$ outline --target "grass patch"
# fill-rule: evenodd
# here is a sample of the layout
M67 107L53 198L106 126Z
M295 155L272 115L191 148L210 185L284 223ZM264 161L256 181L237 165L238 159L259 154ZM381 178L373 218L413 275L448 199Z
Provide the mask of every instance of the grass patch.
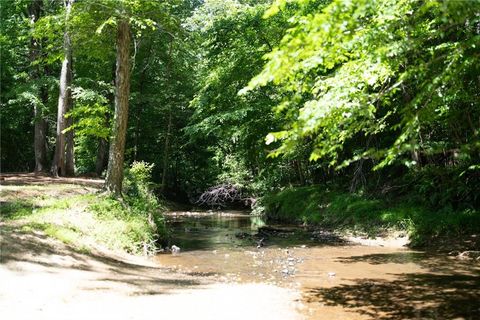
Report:
M264 197L261 201L264 207L267 218L284 222L295 222L316 223L320 222L320 206L324 203L328 203L328 192L322 192L316 187L300 187L298 188L291 188L285 189L275 194L272 194Z
M150 223L147 213L140 213L119 200L113 199L105 195L89 194L59 199L49 199L43 202L48 204L41 207L33 205L31 202L25 201L10 203L2 205L2 216L7 221L16 221L22 223L22 230L28 232L38 230L71 246L81 253L89 252L92 247L96 245L104 246L110 249L136 254L151 254L155 252L157 241L165 237L165 228L162 224L158 229L155 224ZM151 213L159 216L156 221L164 221L160 212Z
M11 202L2 202L0 206L0 214L3 220L13 220L21 218L30 215L34 209L34 205L30 201L22 200L19 200Z
M68 245L72 246L74 250L80 253L91 253L91 248L85 244L83 244L81 240L82 234L79 230L73 227L68 227L51 223L46 223L30 222L23 225L21 229L24 232L42 231L48 236L59 240Z
M390 199L373 198L365 196L323 189L319 185L310 187L290 188L265 197L262 200L267 218L278 221L320 225L331 228L341 229L366 233L371 236L379 235L388 230L399 230L408 232L415 244L421 244L427 239L448 235L452 236L464 234L480 232L480 211L472 209L455 210L450 207L446 207L441 210L435 210L420 202L406 196L402 198Z
M156 247L156 243L166 238L166 229L161 211L157 210L153 212L147 211L142 212L133 207L118 200L104 196L100 201L96 201L91 203L88 208L99 225L95 229L94 233L99 242L106 244L110 248L120 249L128 252L137 253L153 253Z

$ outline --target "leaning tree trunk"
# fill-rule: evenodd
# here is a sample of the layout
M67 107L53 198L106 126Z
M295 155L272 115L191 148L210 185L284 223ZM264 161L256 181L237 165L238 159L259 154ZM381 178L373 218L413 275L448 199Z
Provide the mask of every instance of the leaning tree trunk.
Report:
M41 172L46 170L47 161L46 148L46 137L47 123L43 116L42 107L36 103L34 106L34 140L35 172ZM38 57L40 49L40 44L38 40L32 37L30 48L30 62L32 63L31 76L32 79L40 79L40 66L34 67L33 66ZM40 17L43 5L43 0L33 0L28 7L28 12L31 24L33 29L35 23ZM48 92L46 92L45 88L42 88L40 94L42 102L45 103L48 96Z
M51 170L52 175L56 176L61 175L67 175L65 150L66 142L64 131L66 127L65 113L71 108L70 105L72 101L71 96L72 66L72 53L70 36L67 27L64 34L64 59L62 65L60 77L60 89L58 102L57 119L56 142L54 157ZM71 10L72 4L74 0L68 0L65 2L66 8L66 18L67 22Z
M130 28L128 20L124 19L118 21L117 30L117 49L116 72L115 110L114 119L114 123L109 153L109 160L105 185L107 191L117 196L121 196L121 191L123 179L124 152L125 148L128 114L130 82L130 44L131 40L130 35Z

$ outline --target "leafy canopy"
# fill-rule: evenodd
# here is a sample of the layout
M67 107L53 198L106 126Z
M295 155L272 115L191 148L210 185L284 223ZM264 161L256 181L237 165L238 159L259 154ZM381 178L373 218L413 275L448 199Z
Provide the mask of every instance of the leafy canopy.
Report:
M265 16L271 16L292 2L302 4L291 18L291 27L286 33L279 46L265 56L267 62L262 72L255 77L241 93L272 83L283 90L287 98L275 108L280 114L288 110L289 124L281 131L273 132L267 136L266 143L281 141L281 145L272 155L287 154L304 138L314 139L315 147L310 156L311 160L328 159L333 166L347 165L352 161L367 157L381 160L377 167L382 167L399 160L408 165L416 164L406 154L419 150L427 154L433 154L457 147L465 157L479 148L478 129L468 124L468 119L478 119L478 75L480 70L479 45L480 1L359 0L355 1L336 0L326 6L322 4L307 12L304 6L315 1L297 1L277 1ZM451 135L445 136L444 127L461 125L468 138L453 139ZM360 146L355 152L345 152L344 147L353 141ZM381 137L385 142L377 148L372 148L369 141Z

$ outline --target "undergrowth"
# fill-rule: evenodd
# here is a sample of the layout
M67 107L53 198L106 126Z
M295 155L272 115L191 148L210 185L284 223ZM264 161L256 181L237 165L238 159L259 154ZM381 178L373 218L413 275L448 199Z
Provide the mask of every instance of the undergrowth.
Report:
M430 207L427 203L423 203L415 197L406 195L402 197L391 199L347 193L336 190L323 189L320 185L307 187L289 188L276 193L266 196L261 200L267 219L288 222L295 222L365 233L371 236L379 235L389 230L396 230L409 232L413 244L421 244L428 239L448 235L453 236L464 233L475 233L480 231L480 211L469 208L457 209L448 206L438 209Z

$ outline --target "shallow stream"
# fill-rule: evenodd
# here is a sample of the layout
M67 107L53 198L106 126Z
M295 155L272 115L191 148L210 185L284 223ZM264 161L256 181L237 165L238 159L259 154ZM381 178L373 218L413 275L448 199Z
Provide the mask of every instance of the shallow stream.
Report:
M217 282L265 283L299 290L302 294L301 313L308 319L480 319L480 263L476 261L464 261L445 255L400 248L361 245L348 242L329 232L306 230L293 226L280 225L265 227L261 218L248 216L248 213L235 211L209 212L172 212L167 215L168 224L172 232L172 245L180 246L180 253L161 253L157 258L162 265L187 273L213 277Z

